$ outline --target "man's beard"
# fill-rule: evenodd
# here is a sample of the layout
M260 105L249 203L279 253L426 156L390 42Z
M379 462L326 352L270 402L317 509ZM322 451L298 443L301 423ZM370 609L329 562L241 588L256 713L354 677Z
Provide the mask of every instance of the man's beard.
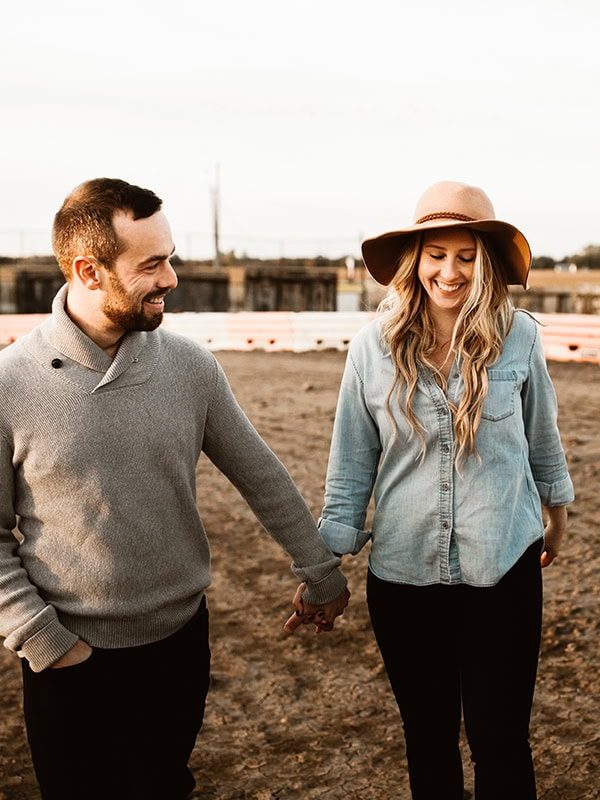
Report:
M125 331L153 331L162 323L163 313L155 313L150 316L144 313L143 302L165 295L165 291L152 293L145 296L139 306L133 301L116 275L108 272L110 287L103 302L102 310L106 317Z

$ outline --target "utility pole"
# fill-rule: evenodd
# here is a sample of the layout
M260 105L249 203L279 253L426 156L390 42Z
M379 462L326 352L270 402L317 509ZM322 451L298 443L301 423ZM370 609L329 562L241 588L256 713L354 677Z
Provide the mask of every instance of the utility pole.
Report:
M219 227L219 164L217 163L215 170L215 183L211 190L212 200L213 222L214 248L213 267L218 270L220 266Z
M360 231L358 239L358 252L360 255L362 265L360 271L361 291L360 295L361 301L361 310L369 310L369 299L366 278L366 268L362 254L362 249L361 244L365 236Z

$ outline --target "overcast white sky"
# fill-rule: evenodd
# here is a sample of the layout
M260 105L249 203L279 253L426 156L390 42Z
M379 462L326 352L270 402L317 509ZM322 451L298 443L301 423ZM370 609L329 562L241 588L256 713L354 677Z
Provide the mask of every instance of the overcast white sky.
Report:
M505 0L501 3L380 0L205 0L133 3L128 0L38 0L2 4L0 27L0 251L44 247L52 217L65 195L80 181L105 174L152 188L162 197L181 253L209 251L209 187L217 161L220 165L222 244L263 255L356 252L359 237L407 225L421 190L438 179L457 179L483 186L495 204L497 216L518 225L529 238L535 253L562 257L600 239L600 4L594 0Z

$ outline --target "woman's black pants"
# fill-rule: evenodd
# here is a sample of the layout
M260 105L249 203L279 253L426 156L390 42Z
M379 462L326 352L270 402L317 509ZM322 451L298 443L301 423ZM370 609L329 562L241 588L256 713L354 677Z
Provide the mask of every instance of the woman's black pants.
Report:
M94 649L91 658L79 665L35 673L23 661L24 707L28 737L35 769L43 800L184 800L196 785L187 763L202 723L209 678L208 612L204 601L194 617L173 635L154 643L123 649Z
M536 787L529 740L529 721L533 697L541 635L542 587L540 564L541 540L533 544L503 578L494 587L471 587L463 584L418 586L386 582L369 571L367 583L368 604L374 631L401 714L405 734L409 776L413 800L463 800L463 774L459 746L461 706L475 774L475 800L536 800Z

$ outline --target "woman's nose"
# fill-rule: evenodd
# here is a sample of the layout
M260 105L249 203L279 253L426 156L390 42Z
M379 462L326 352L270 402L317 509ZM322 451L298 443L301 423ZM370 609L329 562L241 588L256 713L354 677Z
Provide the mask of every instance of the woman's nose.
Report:
M449 279L454 278L460 274L459 265L458 260L452 256L448 256L443 262L441 270L441 277Z

